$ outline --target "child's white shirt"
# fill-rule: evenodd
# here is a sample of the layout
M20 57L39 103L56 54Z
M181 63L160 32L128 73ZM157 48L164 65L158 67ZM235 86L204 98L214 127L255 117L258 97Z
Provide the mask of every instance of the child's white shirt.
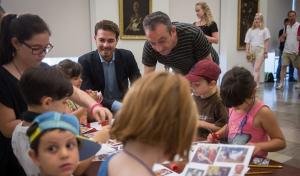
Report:
M28 153L30 148L29 139L27 135L26 136L26 132L29 127L27 126L22 126L23 123L21 121L16 127L13 132L11 141L14 154L18 160L20 164L23 168L27 176L36 176L40 175L40 171L38 167L34 164Z

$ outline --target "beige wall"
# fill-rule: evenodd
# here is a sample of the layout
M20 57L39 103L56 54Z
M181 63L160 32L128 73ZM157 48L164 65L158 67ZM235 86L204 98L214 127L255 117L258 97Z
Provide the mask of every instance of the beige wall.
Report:
M54 45L54 49L46 57L60 57L77 56L82 54L91 50L90 18L89 1L85 0L2 0L2 7L9 13L18 13L16 14L30 13L37 14L43 18L49 26L52 33L51 39L51 43Z

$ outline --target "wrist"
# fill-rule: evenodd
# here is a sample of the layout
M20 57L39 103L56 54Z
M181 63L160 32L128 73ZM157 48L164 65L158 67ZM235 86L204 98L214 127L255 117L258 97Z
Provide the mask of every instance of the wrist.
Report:
M99 106L100 107L104 107L99 103L98 102L94 104L90 107L90 114L93 115L93 112L95 108Z

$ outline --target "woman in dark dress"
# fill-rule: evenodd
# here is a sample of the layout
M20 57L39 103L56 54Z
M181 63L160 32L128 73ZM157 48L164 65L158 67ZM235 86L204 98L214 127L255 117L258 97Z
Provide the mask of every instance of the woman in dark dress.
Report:
M198 18L199 19L195 22L193 24L201 29L206 36L207 39L209 43L213 44L218 44L219 40L219 34L217 24L213 21L213 17L210 9L206 2L197 2L195 6L195 11ZM219 64L219 57L216 51L215 51L213 47L211 53L213 59L215 63Z

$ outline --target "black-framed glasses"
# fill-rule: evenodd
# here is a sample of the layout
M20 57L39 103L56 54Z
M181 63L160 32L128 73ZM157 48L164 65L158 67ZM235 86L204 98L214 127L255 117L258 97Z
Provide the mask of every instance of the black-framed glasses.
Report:
M32 50L32 54L35 55L41 55L43 53L47 54L48 53L51 51L54 46L50 43L45 47L44 48L36 46L32 46L26 43L27 42L22 42L25 46Z

